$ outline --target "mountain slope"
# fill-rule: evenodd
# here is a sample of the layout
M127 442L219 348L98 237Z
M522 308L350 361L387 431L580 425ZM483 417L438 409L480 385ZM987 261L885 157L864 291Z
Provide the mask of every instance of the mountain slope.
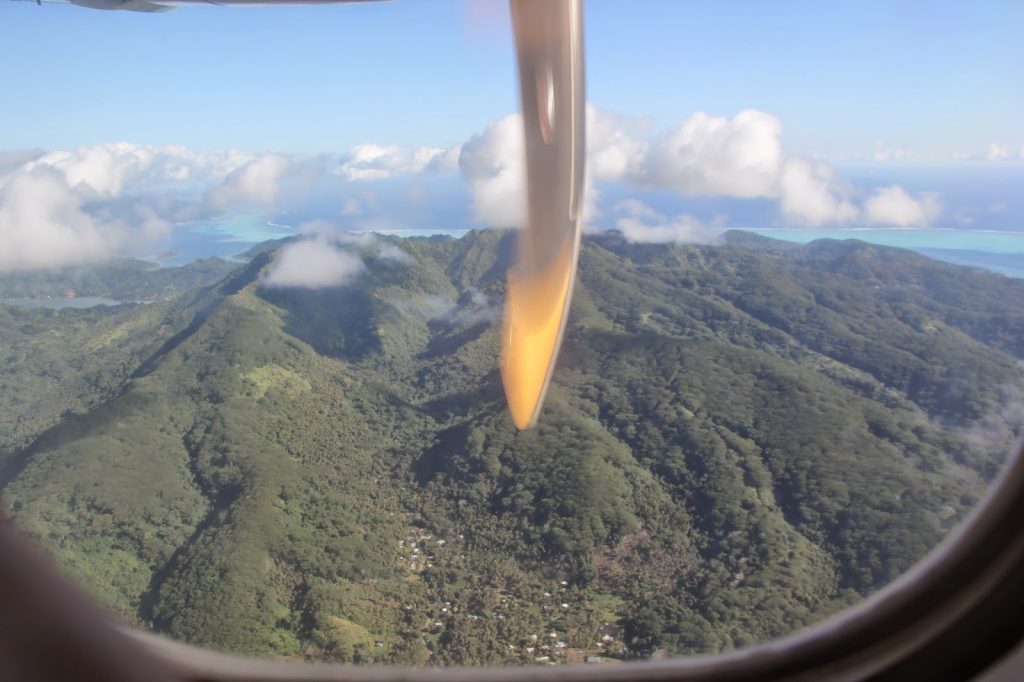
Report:
M70 288L77 296L114 298L123 301L146 301L167 300L199 287L212 285L237 268L238 263L212 257L179 266L161 267L151 262L126 258L118 259L99 265L82 265L20 272L0 273L0 298L61 298Z
M320 290L267 288L260 283L275 254L262 254L188 307L192 321L142 361L118 394L86 414L66 420L15 454L21 464L0 479L11 516L123 618L195 643L239 652L362 662L441 663L528 663L543 655L564 661L587 652L620 656L724 650L787 632L859 599L908 568L972 507L1021 426L1007 402L1024 384L1018 333L1024 318L1024 282L941 264L905 252L846 241L792 247L738 233L719 248L630 244L613 235L587 240L563 355L537 430L516 432L506 412L496 364L504 274L512 255L511 234L485 232L452 239L403 240L403 258L380 258L364 243L365 274L351 286Z

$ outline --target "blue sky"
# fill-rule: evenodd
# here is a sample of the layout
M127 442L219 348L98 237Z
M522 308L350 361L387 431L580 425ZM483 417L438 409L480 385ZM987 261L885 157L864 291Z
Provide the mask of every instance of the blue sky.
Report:
M0 271L83 262L121 253L152 253L191 221L286 211L292 221L321 220L345 230L510 226L522 223L522 147L514 53L506 1L500 0L408 0L350 5L227 8L199 4L160 14L89 10L74 5L0 1L0 94ZM1024 230L1024 39L1024 2L885 2L589 0L585 6L588 108L587 228L616 228L634 240L704 242L728 227L827 229L929 228Z
M143 143L310 153L343 150L359 143L449 146L516 108L514 58L504 1L395 0L391 2L344 6L233 8L197 6L157 15L96 11L65 5L0 2L1 92L5 93L0 148L56 148L123 140ZM790 152L839 159L873 154L876 143L932 156L979 152L992 142L1023 148L1024 2L693 2L641 0L588 0L585 13L589 99L598 106L669 126L698 110L728 116L748 107L772 112L784 123L783 141Z

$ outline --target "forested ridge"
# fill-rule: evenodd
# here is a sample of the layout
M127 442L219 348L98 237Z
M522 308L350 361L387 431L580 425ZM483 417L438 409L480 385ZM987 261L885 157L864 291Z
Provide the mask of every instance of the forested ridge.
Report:
M160 267L153 262L124 258L102 265L80 265L41 270L0 273L0 299L18 299L61 298L72 292L73 296L105 297L128 302L150 302L169 299L195 288L215 283L237 268L238 264L214 256L174 267Z
M266 287L262 279L278 254L259 251L220 281L155 305L55 311L0 308L0 490L4 511L122 620L203 646L261 656L397 664L528 664L723 651L787 633L859 600L908 569L974 506L1020 433L1024 414L1024 281L936 262L903 250L824 239L803 247L736 232L718 246L630 244L614 233L585 238L565 345L537 429L518 433L506 412L497 365L501 305L514 235L484 230L463 237L393 240L401 259L358 245L368 269L346 286L318 290Z

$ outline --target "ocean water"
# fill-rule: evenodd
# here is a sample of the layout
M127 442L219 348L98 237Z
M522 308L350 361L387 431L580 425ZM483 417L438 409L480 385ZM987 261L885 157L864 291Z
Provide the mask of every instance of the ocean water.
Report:
M684 196L671 189L642 189L622 183L599 183L602 220L610 228L624 213L617 207L626 199L637 199L664 216L691 215L709 226L724 221L725 225L792 242L805 243L819 238L854 239L913 250L935 259L962 265L975 266L1017 277L1024 277L1024 191L1024 164L959 163L946 165L918 164L899 165L863 163L837 165L835 169L839 178L850 184L851 199L861 204L878 189L898 185L912 195L935 193L943 209L931 228L900 229L871 227L795 229L789 226L777 200L769 198L746 199L717 196Z
M857 239L877 244L917 250L919 248L979 251L993 253L1024 255L1024 232L997 230L938 228L871 228L815 229L751 228L740 228L747 231L782 240L804 243L823 238L840 239Z
M805 243L818 239L856 239L876 244L909 249L935 259L961 265L979 267L1010 276L1024 278L1024 231L983 229L927 228L855 228L833 229L759 228L742 227L743 230L790 242ZM299 233L291 224L287 214L259 213L232 216L177 225L168 241L161 245L161 252L144 256L163 265L179 265L202 258L214 256L229 259L264 241L294 236ZM461 238L469 229L431 228L396 228L377 230L373 232L400 237L417 237L444 235Z
M781 240L799 243L808 243L814 240L826 238L842 240L855 239L871 243L908 249L935 259L961 265L979 267L1006 275L1024 278L1024 231L940 228L873 228L821 229L742 228L746 231Z
M163 265L181 265L198 259L215 256L230 260L255 245L267 241L295 236L299 233L292 225L288 215L271 214L248 214L205 220L199 220L176 225L169 240L162 243L159 252L144 254L144 259L156 261ZM446 235L459 238L468 233L469 229L432 229L397 228L376 230L372 232L400 237L419 237L437 235Z
M216 256L226 259L231 259L251 247L264 241L293 236L298 233L287 221L287 217L279 214L245 214L206 220L199 220L175 225L170 238L161 244L159 252L144 255L145 259L158 261L161 265L181 265L198 259Z

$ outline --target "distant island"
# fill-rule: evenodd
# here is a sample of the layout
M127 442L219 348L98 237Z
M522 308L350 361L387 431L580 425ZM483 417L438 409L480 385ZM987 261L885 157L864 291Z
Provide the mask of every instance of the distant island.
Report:
M213 284L237 268L238 264L218 258L207 258L176 267L157 267L152 262L132 259L121 259L93 265L70 266L56 269L25 272L0 273L0 299L32 299L90 297L127 301L145 301L166 300L201 286Z

